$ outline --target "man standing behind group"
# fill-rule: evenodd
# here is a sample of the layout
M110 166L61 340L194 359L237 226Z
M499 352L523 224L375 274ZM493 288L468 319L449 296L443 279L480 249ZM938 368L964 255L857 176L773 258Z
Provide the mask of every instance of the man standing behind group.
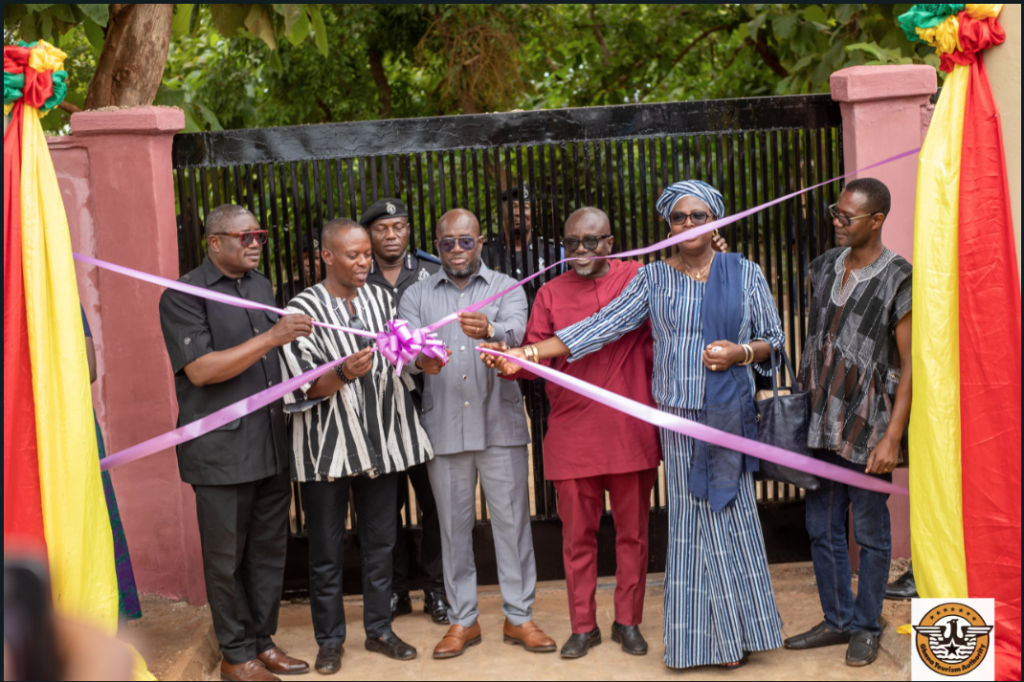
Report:
M276 631L283 584L291 490L288 480L286 426L280 401L177 448L180 478L195 489L206 588L215 630L224 657L220 674L226 680L277 680L273 674L300 674L308 671L308 664L288 657L270 639ZM160 300L161 324L176 383L180 425L194 421L282 382L278 348L312 332L311 318L303 314L279 318L276 314L230 306L167 290ZM212 210L206 218L207 259L179 281L273 307L275 301L271 282L257 270L267 235L250 212L239 206L225 205Z
M912 265L882 244L882 228L891 207L890 191L876 179L858 179L847 185L838 203L830 208L839 248L828 251L810 265L811 302L808 337L804 349L800 382L813 401L808 445L821 460L892 482L892 472L906 453L904 438L910 415L912 398L911 353ZM846 663L851 666L867 666L877 657L881 627L879 623L888 580L891 557L891 529L886 494L824 480L818 491L807 491L806 518L824 621L813 629L786 640L785 647L799 650L847 643ZM851 508L854 534L860 549L858 589L854 598L846 530Z
M408 485L411 480L421 514L422 535L420 569L421 586L424 592L424 610L438 624L448 624L448 605L445 594L440 533L436 505L425 465L417 465L398 475L397 496L398 523L393 558L393 577L391 603L392 618L411 613L410 586L410 560L402 514L408 495ZM369 232L374 256L368 281L391 292L398 307L405 291L416 282L429 278L441 268L438 264L429 260L421 253L414 255L408 249L412 229L406 204L397 198L384 198L370 205L359 221ZM415 374L413 399L418 409L422 407L423 376Z
M440 517L446 591L450 604L450 630L434 650L434 658L453 658L481 641L472 532L476 521L476 482L478 473L490 512L505 616L504 641L521 645L534 652L554 652L556 645L531 622L536 585L536 571L529 509L528 450L529 436L519 388L515 382L502 382L476 358L475 347L478 341L517 343L526 327L527 300L520 288L472 313L460 314L459 323L440 328L439 335L453 352L450 362L439 374L426 377L423 399L423 420L437 457L427 466ZM513 279L489 269L481 260L482 239L478 219L469 211L458 209L446 213L437 224L437 244L442 260L442 271L412 286L402 298L399 313L414 329L435 322L469 305L484 300L514 284ZM421 356L416 368L439 369Z
M562 647L561 656L570 659L581 658L602 640L596 612L597 558L597 535L604 510L605 491L609 493L616 531L617 564L614 621L611 638L631 655L645 655L649 648L638 627L642 621L648 561L648 527L651 494L662 455L657 428L548 382L546 389L552 405L544 445L545 478L554 482L558 495L558 511L563 524L563 551L573 637ZM611 259L591 260L610 255L615 245L608 216L597 208L582 208L566 221L563 244L572 269L540 288L523 343L524 347L552 337L557 332L588 318L616 299L633 279L642 264ZM564 358L541 363L654 408L650 379L653 373L653 338L650 323L645 321L639 328L594 354L573 363ZM508 361L484 354L484 363L501 368L507 379L533 379L533 374L519 368ZM502 344L482 344L500 351Z
M286 410L291 413L292 479L301 483L310 553L311 608L316 639L320 648L315 669L325 675L339 672L346 632L342 578L349 492L353 492L363 568L363 611L366 649L400 661L416 658L416 650L395 635L391 626L391 558L398 519L396 505L398 472L426 462L432 455L429 439L422 428L410 394L412 383L407 377L399 377L391 364L372 348L373 340L317 326L311 337L299 339L282 349L286 375L294 377L346 356L346 362L286 398ZM346 218L329 222L322 231L323 256L327 278L290 301L288 310L302 312L321 323L378 333L397 315L391 294L379 287L366 284L372 262L371 242L363 226Z

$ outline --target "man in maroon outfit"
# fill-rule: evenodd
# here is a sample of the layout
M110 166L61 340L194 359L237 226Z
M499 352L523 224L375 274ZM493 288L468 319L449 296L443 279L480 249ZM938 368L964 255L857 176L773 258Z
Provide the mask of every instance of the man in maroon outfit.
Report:
M591 647L601 644L601 633L596 620L597 534L604 509L604 493L609 492L616 531L617 558L616 617L611 636L628 654L646 655L648 648L638 628L642 620L648 561L648 527L651 495L662 455L657 428L548 382L547 391L551 406L544 446L545 478L554 482L563 529L563 551L573 635L561 650L562 658L583 658ZM595 208L582 208L571 215L565 226L564 249L573 269L539 288L523 346L553 337L555 332L589 317L614 300L627 287L641 265L635 262L588 259L611 254L614 243L607 214ZM652 407L653 339L649 321L597 353L571 363L565 357L544 363L556 369ZM508 362L484 354L484 362L505 372L505 379L532 379L536 377ZM497 349L501 344L481 344Z

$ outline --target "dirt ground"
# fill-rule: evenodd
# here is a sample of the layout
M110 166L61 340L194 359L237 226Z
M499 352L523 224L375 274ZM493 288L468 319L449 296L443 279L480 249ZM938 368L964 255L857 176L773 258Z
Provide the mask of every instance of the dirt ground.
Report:
M125 638L135 646L146 661L150 671L160 680L167 679L167 673L188 649L197 631L211 626L209 606L196 607L182 601L173 601L157 596L143 596L141 602L143 618L130 623Z
M865 669L848 668L843 661L844 647L802 652L779 650L757 654L745 669L730 673L709 669L675 672L663 666L663 575L650 575L642 629L652 648L649 657L627 657L607 636L614 614L614 578L601 579L597 595L599 622L606 635L604 643L581 661L564 661L556 655L531 655L501 642L502 602L496 588L480 587L481 624L484 630L484 644L451 661L433 661L429 654L446 629L435 625L421 612L422 602L414 598L415 614L395 621L395 632L419 650L419 659L408 663L395 662L363 650L362 603L359 597L346 598L349 633L342 673L333 679L386 680L441 680L512 679L567 680L571 679L632 680L672 679L715 680L719 679L752 680L822 679L835 680L903 680L908 678L897 662L883 653L875 664ZM182 658L196 655L190 645L198 632L211 627L209 609L149 596L143 600L144 618L132 624L128 633L158 679L168 679L169 670L182 670ZM773 585L784 622L784 636L791 636L816 624L822 618L810 563L772 566ZM316 657L308 600L283 604L276 642L295 656L311 661ZM539 584L533 619L561 644L570 635L564 582ZM910 604L886 601L884 615L891 628L910 622ZM906 560L893 563L891 578L899 577L906 568ZM213 669L213 658L200 666L208 670ZM299 679L324 679L312 673Z

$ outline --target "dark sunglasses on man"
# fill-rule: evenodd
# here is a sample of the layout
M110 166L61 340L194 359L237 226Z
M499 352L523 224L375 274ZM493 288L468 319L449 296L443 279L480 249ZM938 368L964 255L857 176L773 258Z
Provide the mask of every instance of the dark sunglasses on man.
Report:
M569 237L563 239L562 244L566 252L572 253L578 250L581 244L588 251L595 251L603 240L609 239L613 236L609 234L598 237L594 236L588 236L581 239Z
M838 204L829 205L829 212L832 218L840 223L843 227L851 227L852 222L866 218L873 217L876 213L871 213L858 216L849 216L839 213L837 208Z
M258 231L232 233L217 233L211 236L231 237L239 239L243 247L247 248L256 245L265 245L268 241L269 233L263 229Z
M444 238L438 241L438 247L442 253L449 253L455 249L457 243L459 248L464 251L471 251L476 247L479 237L470 237L466 236L457 238L449 237Z

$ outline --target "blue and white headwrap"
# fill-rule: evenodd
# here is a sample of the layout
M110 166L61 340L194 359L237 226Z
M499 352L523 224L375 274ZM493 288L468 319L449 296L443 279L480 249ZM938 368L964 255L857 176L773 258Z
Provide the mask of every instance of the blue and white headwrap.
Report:
M696 197L705 203L717 219L725 217L724 197L718 190L703 181L695 180L688 180L675 183L666 189L661 195L656 204L656 209L666 222L670 222L670 215L676 203L682 198L689 196Z

